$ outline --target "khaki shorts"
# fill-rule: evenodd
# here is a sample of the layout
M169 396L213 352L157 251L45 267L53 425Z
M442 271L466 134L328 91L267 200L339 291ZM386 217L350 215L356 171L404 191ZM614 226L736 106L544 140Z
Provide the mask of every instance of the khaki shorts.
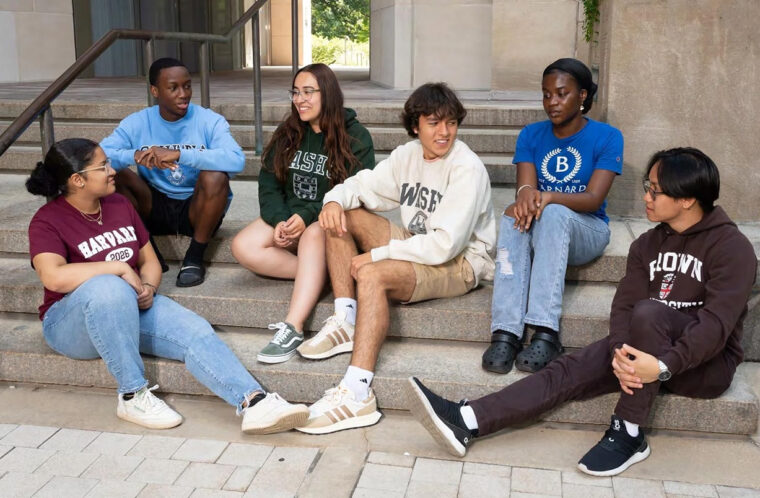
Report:
M461 254L448 262L438 265L427 265L411 262L416 276L416 284L412 295L408 302L417 302L431 299L461 296L470 291L475 285L475 278L473 270L468 261ZM404 240L414 235L405 229L390 222L390 239Z

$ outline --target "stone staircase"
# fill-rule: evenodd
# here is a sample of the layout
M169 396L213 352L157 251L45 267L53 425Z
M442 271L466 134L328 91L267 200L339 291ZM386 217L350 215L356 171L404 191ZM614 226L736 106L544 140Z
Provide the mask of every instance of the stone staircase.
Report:
M205 284L184 290L175 286L176 263L165 276L160 291L207 318L246 365L264 385L291 400L311 402L319 398L324 390L339 381L349 361L349 354L314 363L297 357L278 366L257 363L256 354L272 336L265 326L285 316L292 287L290 282L258 277L235 264L228 246L235 233L258 215L256 180L261 162L253 153L252 106L244 104L221 104L214 108L226 116L236 137L246 151L246 171L231 183L236 197L208 254L210 265ZM35 311L42 298L42 287L29 264L26 229L31 216L43 201L24 192L24 177L40 157L39 132L35 124L0 160L0 379L9 381L108 387L115 385L101 361L73 361L56 354L44 343ZM524 376L516 371L504 376L483 372L479 359L489 340L491 286L486 285L463 297L392 307L389 339L382 350L373 385L382 408L405 409L407 404L400 387L409 375L418 375L444 394L451 397L484 395ZM602 257L585 266L569 268L561 326L565 345L571 349L581 347L607 334L609 308L617 283L623 274L628 245L652 225L644 219L612 219L612 240ZM494 209L499 213L514 195L514 170L510 160L519 128L544 116L537 105L467 104L468 116L459 136L485 160L492 180ZM672 395L659 395L651 427L719 433L748 434L757 430L758 403L751 386L738 375L729 391L716 400L692 400ZM110 133L120 118L143 107L135 103L102 104L71 102L53 105L56 138L83 136L98 140ZM409 139L398 123L400 104L357 102L353 106L373 136L379 161L395 146ZM571 403L544 415L543 420L577 423L607 424L617 396L608 395L585 403ZM146 357L146 374L168 392L208 394L177 362ZM744 343L748 359L760 361L760 295L753 296ZM189 241L184 237L158 237L160 248L169 261L180 259ZM306 328L315 331L332 311L332 298L327 289ZM285 103L264 106L265 141L288 108ZM0 103L0 131L24 108L21 102ZM760 251L760 225L748 224L740 226Z

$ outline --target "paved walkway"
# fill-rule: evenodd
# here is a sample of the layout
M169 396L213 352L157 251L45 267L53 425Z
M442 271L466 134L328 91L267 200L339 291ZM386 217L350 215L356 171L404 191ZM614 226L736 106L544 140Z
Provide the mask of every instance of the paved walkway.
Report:
M617 478L590 478L573 469L576 459L599 438L600 429L541 424L501 434L476 443L463 461L441 452L425 432L408 414L389 411L376 427L325 436L307 436L294 432L269 436L247 436L239 432L239 422L231 408L215 399L174 395L165 398L187 418L181 427L166 431L150 431L116 419L114 393L100 390L0 384L0 496L27 496L64 498L80 496L275 497L295 496L324 497L513 497L563 496L568 497L760 497L760 482L755 474L760 466L760 448L749 438L725 438L683 434L651 434L652 457Z

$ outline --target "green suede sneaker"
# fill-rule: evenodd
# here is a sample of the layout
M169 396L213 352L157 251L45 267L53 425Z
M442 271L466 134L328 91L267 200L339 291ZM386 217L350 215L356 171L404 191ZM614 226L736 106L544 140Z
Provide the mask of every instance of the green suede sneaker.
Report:
M258 361L271 364L285 362L296 354L297 347L303 342L304 338L303 333L298 331L291 324L284 322L280 322L268 325L268 329L277 331L269 344L260 351L257 356Z

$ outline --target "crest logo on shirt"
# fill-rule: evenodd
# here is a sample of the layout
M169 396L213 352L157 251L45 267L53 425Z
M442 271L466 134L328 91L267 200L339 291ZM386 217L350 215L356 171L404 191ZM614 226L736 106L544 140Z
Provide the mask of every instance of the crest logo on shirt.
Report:
M169 182L175 185L181 185L185 182L186 176L181 167L177 167L176 169L172 170L168 170L167 178Z
M313 201L317 199L318 183L317 178L293 173L293 188L296 196L301 199Z
M666 299L670 293L672 289L676 276L674 273L666 273L663 277L660 287L659 295L659 299Z
M427 230L425 226L425 222L427 218L427 216L423 211L419 210L415 215L410 222L408 226L408 231L414 234L426 234Z
M543 178L552 183L565 183L569 182L577 175L581 168L582 164L582 158L580 153L575 147L569 146L564 150L570 154L563 154L562 148L556 148L547 153L542 161L540 170Z

